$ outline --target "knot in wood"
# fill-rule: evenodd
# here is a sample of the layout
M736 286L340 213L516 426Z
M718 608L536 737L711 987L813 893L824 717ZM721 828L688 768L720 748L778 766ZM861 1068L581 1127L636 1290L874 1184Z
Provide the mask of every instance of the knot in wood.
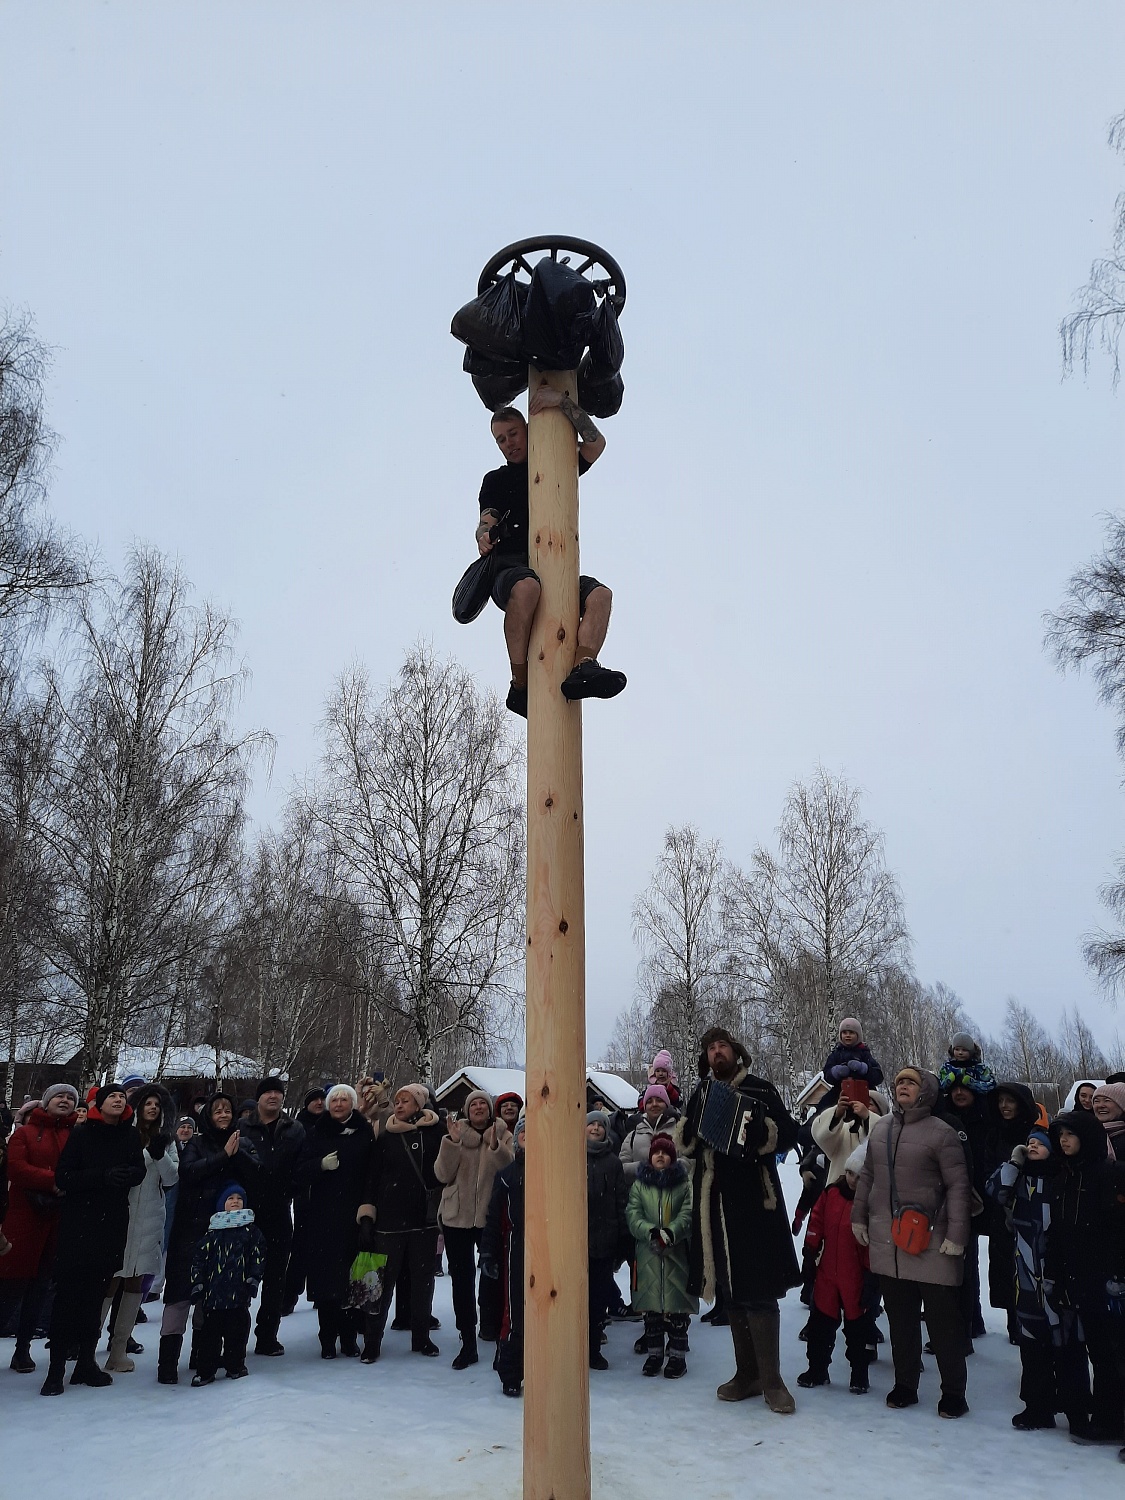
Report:
M560 626L557 632L557 639L561 642L565 640L566 636L565 626Z
M541 1089L541 1097L545 1099L549 1096L550 1091L548 1083L544 1083Z
M559 922L559 932L565 935L568 930L568 922L564 919Z
M545 807L549 809L554 805L552 796L548 796L545 801Z

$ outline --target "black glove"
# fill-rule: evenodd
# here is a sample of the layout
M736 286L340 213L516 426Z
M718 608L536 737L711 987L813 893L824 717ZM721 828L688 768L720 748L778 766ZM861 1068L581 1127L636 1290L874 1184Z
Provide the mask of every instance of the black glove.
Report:
M366 1216L359 1220L358 1249L362 1252L373 1252L375 1248L375 1221Z
M157 1132L152 1138L147 1147L148 1153L152 1160L159 1160L163 1158L170 1143L169 1138Z
M107 1169L105 1173L105 1180L107 1184L116 1187L131 1187L132 1170L128 1166L120 1165Z
M802 1290L800 1298L801 1302L807 1306L811 1305L817 1269L817 1251L811 1248L804 1248L802 1258Z

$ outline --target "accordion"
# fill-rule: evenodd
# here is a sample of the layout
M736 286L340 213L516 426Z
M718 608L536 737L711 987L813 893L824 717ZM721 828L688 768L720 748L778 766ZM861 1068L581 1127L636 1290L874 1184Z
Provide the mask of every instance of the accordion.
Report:
M701 1083L702 1107L697 1133L702 1140L720 1154L736 1157L757 1154L758 1134L755 1128L759 1112L759 1104L739 1091L718 1080L710 1079Z

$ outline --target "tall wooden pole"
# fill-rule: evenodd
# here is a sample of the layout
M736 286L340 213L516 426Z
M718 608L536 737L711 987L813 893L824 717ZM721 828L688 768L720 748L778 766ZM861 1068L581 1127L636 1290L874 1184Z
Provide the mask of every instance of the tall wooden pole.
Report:
M525 1247L524 1500L590 1500L588 1296L585 1130L585 948L581 709L563 698L559 687L573 665L578 621L578 484L574 430L561 412L550 410L529 418L529 559L543 586L529 647L526 1022L527 1141ZM545 383L578 399L576 372L541 372L529 370L529 393Z

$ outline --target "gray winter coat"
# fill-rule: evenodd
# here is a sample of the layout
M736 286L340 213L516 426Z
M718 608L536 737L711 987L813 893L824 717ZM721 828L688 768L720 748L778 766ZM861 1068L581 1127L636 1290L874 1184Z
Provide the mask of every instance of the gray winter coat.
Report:
M125 1278L158 1274L162 1264L166 1216L166 1195L178 1181L179 1157L173 1137L176 1111L170 1095L159 1085L149 1085L139 1092L135 1101L138 1110L149 1094L161 1098L162 1116L159 1128L163 1138L163 1152L154 1158L149 1149L144 1149L145 1178L129 1192L129 1228L122 1264L116 1275Z
M946 1238L963 1248L970 1242L971 1184L961 1140L951 1126L930 1114L939 1094L936 1076L925 1072L918 1105L904 1113L896 1103L891 1113L874 1124L869 1136L867 1151L852 1210L851 1223L868 1227L871 1271L876 1274L922 1283L960 1286L964 1271L964 1254L940 1254L939 1247ZM888 1152L888 1135L893 1153L895 1180L899 1205L915 1205L931 1215L933 1227L929 1249L920 1254L911 1254L896 1248L891 1237L892 1209Z

